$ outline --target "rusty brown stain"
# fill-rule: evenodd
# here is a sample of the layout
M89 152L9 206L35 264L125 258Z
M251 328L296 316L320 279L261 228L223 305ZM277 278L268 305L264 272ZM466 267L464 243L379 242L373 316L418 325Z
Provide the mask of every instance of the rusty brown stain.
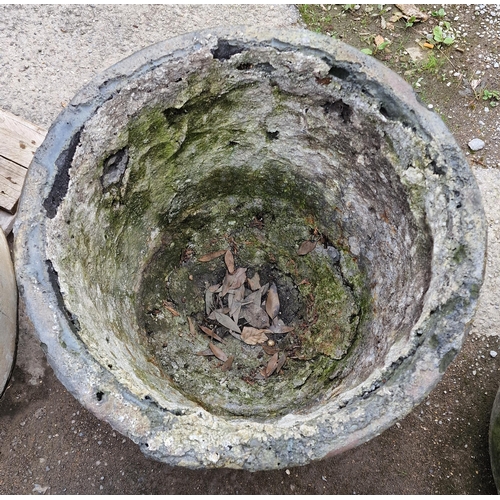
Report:
M322 78L316 78L317 83L321 85L327 85L331 83L332 79L329 77L326 77Z

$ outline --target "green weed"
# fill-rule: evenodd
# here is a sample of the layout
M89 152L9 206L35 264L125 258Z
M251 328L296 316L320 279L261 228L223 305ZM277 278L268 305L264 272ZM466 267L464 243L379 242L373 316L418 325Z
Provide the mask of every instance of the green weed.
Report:
M500 97L500 91L495 91L497 90L490 91L486 89L483 90L482 98L483 100L488 101L491 107L495 107L499 105Z
M412 27L416 21L416 16L411 16L407 21L405 25L406 28Z
M333 16L329 11L329 9L326 10L317 5L301 4L298 7L302 19L309 29L314 32L326 34L332 36L333 38L337 38L338 34L327 31L326 27L331 25L333 21Z
M433 32L433 39L435 43L440 44L442 43L447 46L452 45L455 41L452 33L451 32L451 27L449 22L444 22L445 31L440 25L434 27Z
M445 17L446 13L443 8L441 8L437 11L433 11L431 15L434 17L436 17L441 18L441 19Z
M428 56L427 61L419 68L423 71L426 71L433 74L437 74L441 68L443 66L444 62L436 57L431 51Z

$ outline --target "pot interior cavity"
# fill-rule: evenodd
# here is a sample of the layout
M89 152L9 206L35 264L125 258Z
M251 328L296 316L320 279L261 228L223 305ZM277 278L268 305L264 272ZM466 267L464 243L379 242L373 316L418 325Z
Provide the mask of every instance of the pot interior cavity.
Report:
M261 47L228 57L201 58L184 64L174 60L136 77L97 110L79 132L69 174L68 190L47 224L49 265L74 329L94 358L137 397L152 399L165 408L200 406L214 414L262 419L314 410L321 403L351 389L390 362L391 347L405 344L421 311L430 276L432 239L425 220L422 189L404 184L399 174L402 168L428 164L423 143L411 126L393 119L398 104L373 98L370 88L348 77L346 71L304 54ZM209 316L208 299L227 274L223 255L209 260L202 257L227 248L233 253L236 268L245 268L248 279L258 273L261 284L275 284L280 303L278 317L290 332L267 332L268 342L250 346ZM215 356L205 356L210 343L234 358L231 369ZM265 371L275 351L287 357L279 371L267 377ZM224 342L208 337L198 326L212 329ZM297 251L306 240L317 244L307 253ZM239 329L249 322L240 318Z

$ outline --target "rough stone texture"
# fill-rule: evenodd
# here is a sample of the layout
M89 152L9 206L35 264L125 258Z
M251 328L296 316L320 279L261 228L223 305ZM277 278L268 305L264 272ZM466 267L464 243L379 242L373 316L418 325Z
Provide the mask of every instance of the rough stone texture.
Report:
M3 231L0 228L0 336L0 395L3 393L12 369L15 357L17 318L17 290L13 265L11 260L10 251Z
M29 314L37 319L36 326L57 374L85 406L139 443L147 453L169 463L194 467L242 467L253 470L305 463L366 441L410 411L432 388L459 349L473 313L483 274L485 235L482 210L475 182L458 148L438 119L418 104L406 84L375 62L339 43L308 33L267 33L242 30L238 33L210 32L187 36L149 48L98 77L73 100L66 113L53 126L32 167L23 199L35 203L35 208L23 212L17 228L16 245L19 278L23 283ZM142 88L155 89L155 80L172 63L184 71L216 66L229 71L246 54L257 58L263 54L272 57L282 75L277 82L280 89L297 94L297 80L314 90L307 96L319 99L311 109L322 106L326 115L332 109L347 123L352 108L354 118L367 117L377 123L382 136L388 136L393 145L383 154L392 167L379 173L381 181L367 180L368 188L357 187L355 175L345 197L335 198L347 211L344 229L352 254L366 255L377 250L390 269L389 253L369 245L369 223L385 224L369 214L368 193L397 174L408 196L397 202L392 210L379 216L389 227L391 219L400 226L401 262L391 275L405 277L404 267L415 255L422 281L413 284L396 282L394 292L375 281L387 304L404 311L397 321L409 327L398 330L380 328L381 355L376 359L376 346L366 341L359 353L362 367L345 378L345 387L308 411L262 422L249 419L223 419L195 406L175 391L165 391L154 401L144 397L154 390L155 369L139 378L132 367L147 361L139 348L131 353L136 358L128 371L124 342L113 345L121 371L115 378L93 358L101 349L103 340L84 324L91 315L73 316L76 301L64 310L58 288L70 299L71 279L64 275L64 259L57 241L65 221L62 217L71 207L70 199L78 200L78 183L67 181L77 175L95 171L96 163L85 165L86 132L93 138L92 147L103 160L123 146L120 132L112 143L99 146L97 137L110 139L112 134L98 133L113 130L108 97L119 103L118 90L138 99L126 101L138 111L156 97L133 92L139 81ZM425 239L433 235L432 274L426 278ZM81 296L83 309L103 314L88 297ZM165 99L180 108L185 101L166 89ZM405 288L415 286L416 302L405 303ZM333 173L319 169L301 175L315 179ZM369 274L388 271L378 262L373 268L365 261ZM288 55L291 78L285 76L282 54ZM428 285L417 322L410 306L418 307ZM54 238L49 248L37 246L50 235ZM72 332L81 326L86 345ZM107 307L120 306L108 292ZM154 230L148 243L146 254L154 249ZM360 170L365 160L358 150L357 155ZM50 257L55 267L39 265ZM106 175L101 163L97 162L99 176ZM186 57L191 57L189 67L181 68ZM134 256L134 248L123 248L124 252ZM373 371L362 370L374 361ZM137 238L130 240L131 247L137 244ZM134 282L124 282L131 290ZM149 214L142 230L147 229ZM96 239L87 248L93 250ZM129 389L119 388L118 381ZM85 289L74 286L77 293Z
M475 138L468 143L469 148L473 151L478 151L484 148L485 144L485 142L480 139L476 138Z

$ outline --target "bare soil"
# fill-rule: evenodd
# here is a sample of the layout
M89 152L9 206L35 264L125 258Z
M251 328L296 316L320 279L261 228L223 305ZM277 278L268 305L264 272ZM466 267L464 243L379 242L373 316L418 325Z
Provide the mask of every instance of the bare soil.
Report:
M20 305L18 358L11 382L0 404L0 493L5 494L193 494L492 494L496 492L489 461L488 430L490 414L499 381L500 356L492 357L490 351L500 352L498 288L500 284L500 212L498 201L500 197L499 153L500 107L492 107L482 99L482 90L500 90L500 70L487 67L486 57L499 61L500 37L485 28L486 15L476 15L475 6L457 5L443 7L452 26L463 26L468 34L453 45L432 53L439 62L424 69L404 51L409 46L417 46L436 18L406 28L403 19L395 23L394 36L382 29L380 18L364 8L343 12L341 5L325 10L319 5L317 16L331 14L328 27L308 21L311 28L337 33L344 41L360 48L374 48L370 38L380 34L393 42L376 55L414 85L420 79L420 97L441 115L470 159L482 192L489 228L489 253L485 280L475 321L462 349L430 396L407 417L375 439L342 455L302 467L276 471L255 473L233 470L191 470L171 467L145 458L136 445L87 412L57 380L33 334L33 328ZM476 136L486 141L485 149L472 154L466 144ZM423 11L437 11L440 6L418 6ZM424 52L423 66L429 62L429 52ZM387 20L396 9L393 5L392 10L382 15ZM473 92L472 80L481 80Z

